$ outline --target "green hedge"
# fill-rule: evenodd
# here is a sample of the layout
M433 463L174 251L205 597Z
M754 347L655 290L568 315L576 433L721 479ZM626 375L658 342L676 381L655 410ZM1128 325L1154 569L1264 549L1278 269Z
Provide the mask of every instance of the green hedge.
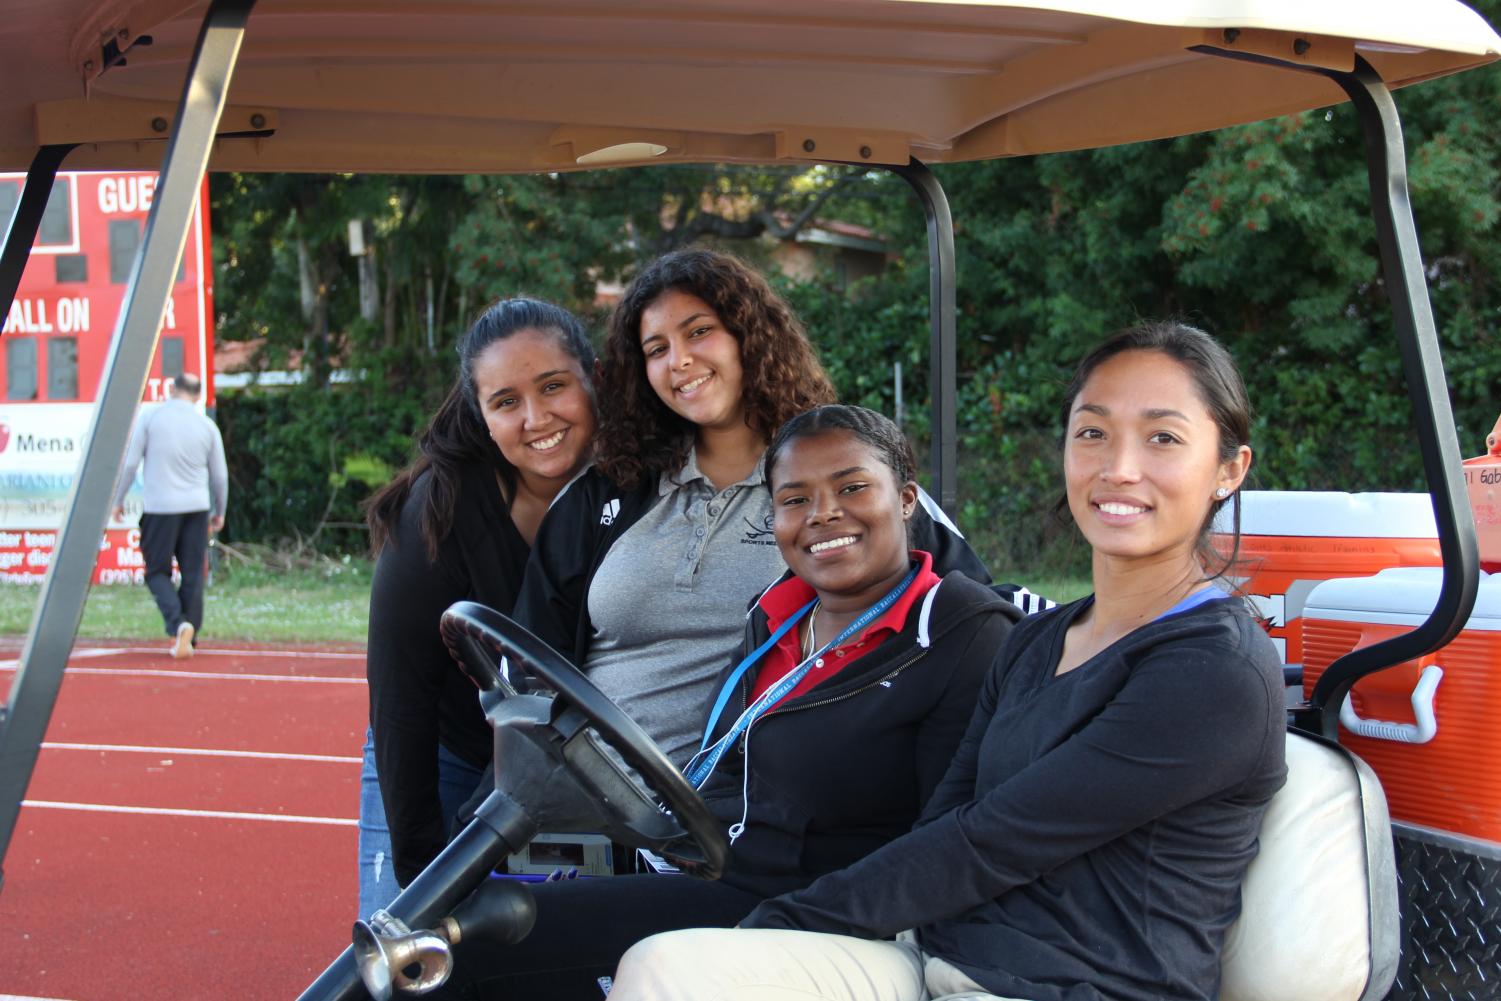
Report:
M224 439L230 478L231 499L225 535L227 541L310 543L323 551L362 552L368 546L359 504L409 459L413 441L436 406L449 374L430 358L392 357L377 371L353 383L231 393L219 396L216 416Z

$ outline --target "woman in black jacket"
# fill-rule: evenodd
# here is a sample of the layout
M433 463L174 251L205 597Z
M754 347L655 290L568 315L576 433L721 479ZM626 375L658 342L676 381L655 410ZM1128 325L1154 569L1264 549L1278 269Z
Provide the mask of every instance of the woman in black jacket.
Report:
M551 500L587 461L595 423L591 381L596 360L582 325L567 311L548 303L518 298L498 302L483 313L459 343L459 378L419 440L416 460L368 501L367 517L377 558L372 585L367 664L373 738L367 735L360 815L360 912L363 917L387 903L442 849L455 810L471 795L491 754L491 736L472 686L448 655L438 632L439 617L455 600L476 600L508 613L512 608L533 537Z
M705 924L734 925L762 899L848 865L908 829L946 768L969 720L981 675L1019 612L1014 605L957 572L938 578L930 554L909 549L908 528L918 501L910 447L892 422L863 408L827 405L792 419L774 437L766 458L775 541L791 571L757 598L747 615L743 648L716 681L689 772L733 840L725 878L712 883L675 875L644 874L539 884L537 925L527 940L509 949L460 942L456 950L455 991L498 997L598 998L598 984L633 942L657 931Z
M931 553L909 549L917 492L911 447L892 421L866 408L829 404L788 421L768 448L765 474L772 497L774 531L789 572L756 600L747 621L744 655L779 637L759 659L729 665L716 681L700 752L685 770L732 837L732 865L721 881L767 897L797 888L882 846L934 791L973 712L972 692L1020 611L962 573L935 574ZM801 677L782 680L801 667Z
M1239 375L1226 352L1200 331L1174 324L1152 324L1122 332L1086 357L1065 394L1063 470L1068 510L1091 547L1094 595L1024 622L1015 629L982 686L975 714L953 763L912 832L803 888L763 902L733 930L701 929L655 937L630 950L620 966L611 1001L683 1001L712 998L746 1001L917 1001L947 995L1047 1001L1207 1001L1219 995L1219 950L1239 911L1239 885L1256 850L1261 816L1284 779L1284 711L1279 657L1242 602L1214 584L1230 563L1208 545L1213 516L1238 490L1250 465L1250 413Z

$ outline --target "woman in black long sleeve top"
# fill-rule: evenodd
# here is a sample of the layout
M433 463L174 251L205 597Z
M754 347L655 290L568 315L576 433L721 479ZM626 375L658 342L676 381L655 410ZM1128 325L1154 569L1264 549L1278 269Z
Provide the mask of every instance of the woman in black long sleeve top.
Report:
M591 385L595 357L580 323L562 308L532 300L511 299L490 307L461 340L459 378L419 442L417 460L371 499L367 512L377 559L372 587L367 661L372 739L367 745L361 808L361 915L383 906L443 848L452 814L471 793L490 754L490 735L473 688L448 655L437 629L442 612L456 600L474 600L510 612L536 529L552 499L587 460L595 422Z
M1219 995L1219 951L1239 909L1239 884L1254 854L1261 816L1285 777L1281 675L1275 651L1242 605L1211 582L1227 563L1207 547L1213 514L1237 491L1250 465L1249 410L1238 374L1225 351L1200 331L1166 323L1125 330L1085 358L1066 394L1064 468L1068 509L1092 548L1094 595L1019 625L995 660L957 758L911 833L800 890L763 902L733 930L700 929L648 939L626 954L616 979L611 1001L702 998L913 999L970 991L1029 1001L1206 1001Z

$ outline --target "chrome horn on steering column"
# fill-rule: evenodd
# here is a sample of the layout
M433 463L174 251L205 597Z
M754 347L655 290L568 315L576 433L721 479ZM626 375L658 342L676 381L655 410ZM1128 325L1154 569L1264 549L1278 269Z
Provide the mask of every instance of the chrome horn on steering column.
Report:
M353 927L353 949L360 978L374 1001L389 1001L395 989L413 995L425 994L445 984L453 971L452 947L464 937L489 941L499 945L514 945L529 933L535 921L535 901L524 884L504 879L489 878L448 916L443 918L436 929L410 929L405 922L383 909L375 912L368 922L358 920ZM407 974L414 965L418 968L416 974Z
M357 921L353 928L353 944L360 977L371 996L377 1001L389 1001L394 989L413 994L424 994L446 983L452 971L453 961L450 946L460 938L459 926L452 917L444 918L437 930L410 930L404 922L383 910L376 910L369 922ZM405 972L414 965L420 968L414 977Z

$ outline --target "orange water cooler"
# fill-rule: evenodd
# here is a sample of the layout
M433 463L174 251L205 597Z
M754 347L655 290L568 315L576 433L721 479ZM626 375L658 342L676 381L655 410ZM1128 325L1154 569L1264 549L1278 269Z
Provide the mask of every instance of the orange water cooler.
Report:
M1463 632L1449 644L1428 656L1378 672L1359 681L1340 710L1341 742L1369 763L1383 781L1393 820L1482 841L1501 851L1501 662L1501 575L1482 574L1476 604ZM1411 630L1425 620L1437 601L1443 572L1433 567L1384 570L1372 577L1329 581L1314 588L1303 609L1302 634L1305 696L1331 662L1346 653Z
M1389 567L1442 565L1430 499L1427 494L1277 491L1243 491L1242 496L1240 567L1234 576L1264 618L1264 624L1288 665L1304 662L1300 621L1308 594L1324 580L1369 576ZM1224 508L1217 529L1228 531L1229 506Z

